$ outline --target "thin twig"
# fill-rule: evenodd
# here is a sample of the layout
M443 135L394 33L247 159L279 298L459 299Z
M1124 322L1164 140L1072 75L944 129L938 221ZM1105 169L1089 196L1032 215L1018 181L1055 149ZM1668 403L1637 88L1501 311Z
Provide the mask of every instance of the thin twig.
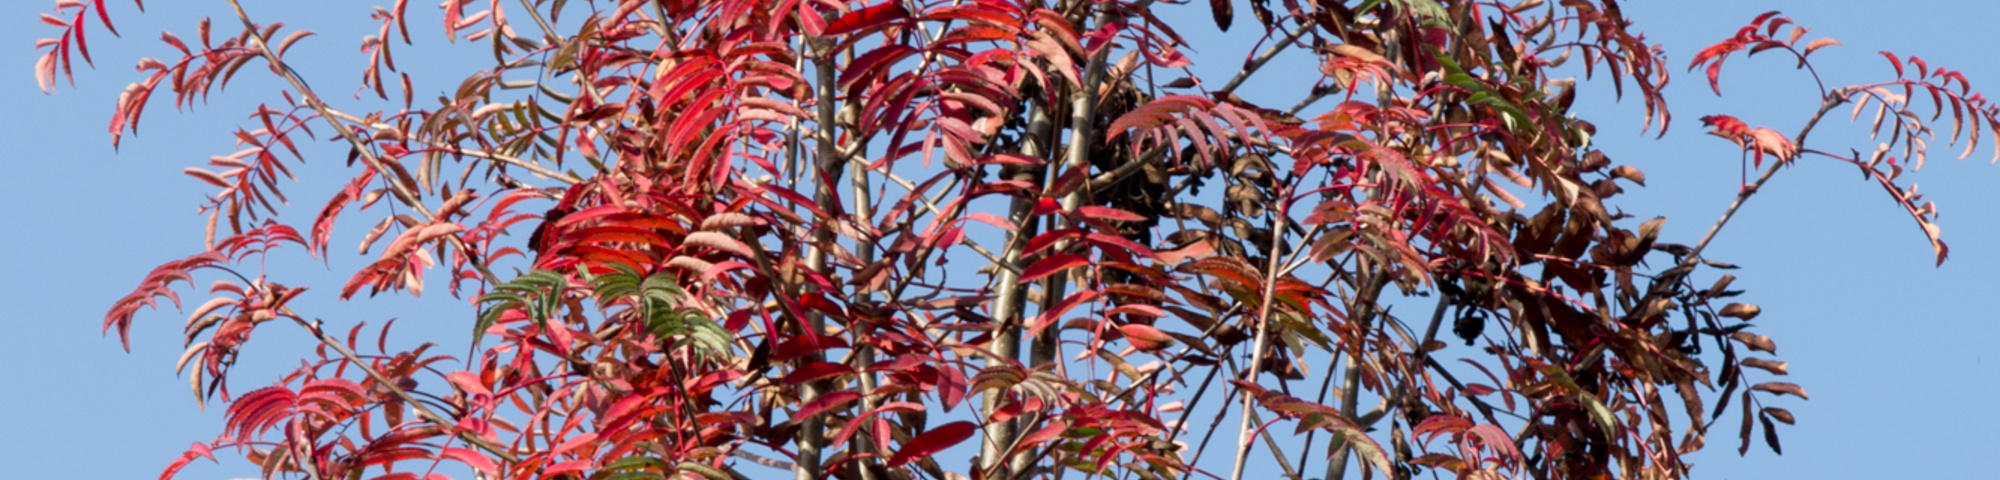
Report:
M583 179L570 174L554 171L537 163L514 157L476 149L467 149L457 145L431 139L412 138L432 148L449 149L451 153L485 159L526 169L540 176L569 184L581 183ZM396 126L380 122L368 122L361 118L332 108L327 108L324 112L340 119L375 131L398 130Z
M1640 302L1634 303L1640 307L1632 311L1634 315L1645 310L1645 306L1669 293L1672 285L1677 284L1694 269L1706 247L1712 242L1743 205L1767 183L1781 167L1788 166L1793 158L1780 158L1764 171L1756 181L1741 188L1736 197L1722 215L1711 227L1699 242L1684 257L1679 264L1663 273L1653 281L1645 297ZM1793 145L1802 149L1807 137L1826 113L1846 102L1847 89L1838 89L1824 98L1821 107L1793 139Z
M1260 375L1264 353L1269 341L1272 310L1275 302L1276 286L1282 276L1281 268L1283 257L1280 253L1283 245L1285 226L1288 220L1291 192L1286 188L1276 197L1281 199L1277 209L1272 215L1271 242L1268 256L1255 340L1248 370L1243 381L1249 384L1256 384ZM1254 397L1245 391L1242 401L1243 414L1240 420L1238 450L1232 469L1231 480L1241 480L1248 457L1254 404Z
M784 470L791 470L795 468L794 464L781 460L773 459L760 456L738 449L730 451L730 455L739 458L767 467Z
M1356 265L1359 269L1372 271L1355 296L1348 307L1353 319L1366 329L1379 309L1375 303L1388 280L1387 268L1376 269L1373 262L1361 261ZM1359 379L1361 358L1357 355L1350 355L1347 367L1343 375L1340 412L1352 420L1358 412ZM1330 438L1329 448L1331 457L1323 479L1338 480L1344 476L1349 453L1346 443L1341 435Z
M1254 430L1259 438L1264 442L1288 478L1301 479L1301 475L1290 463L1280 445L1276 441L1267 428L1263 428L1263 421L1253 408L1244 408L1242 417L1245 423L1258 426ZM1239 457L1246 456L1251 447L1249 440L1245 438L1237 445ZM1232 370L1239 369L1233 357L1224 357L1225 362ZM1253 365L1250 369L1254 372L1258 367Z
M1285 39L1272 45L1258 56L1244 66L1235 77L1222 88L1217 93L1230 93L1239 87L1266 64L1314 26L1314 22L1309 19L1303 22L1295 29L1287 33Z

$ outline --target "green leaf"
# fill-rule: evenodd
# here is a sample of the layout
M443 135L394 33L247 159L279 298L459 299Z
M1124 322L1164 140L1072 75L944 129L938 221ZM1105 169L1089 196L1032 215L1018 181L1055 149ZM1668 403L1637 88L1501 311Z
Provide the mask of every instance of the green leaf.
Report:
M668 464L661 460L656 458L641 456L632 456L623 458L606 464L602 469L604 471L624 471L644 469L663 471L669 468Z
M1386 474L1395 471L1389 459L1379 444L1375 443L1366 433L1358 429L1343 429L1342 433L1347 439L1349 444L1353 446L1353 451L1379 472Z
M482 312L475 324L473 332L473 345L476 349L484 335L484 332L492 326L507 309L497 308L493 308Z
M1592 418L1598 425L1608 439L1616 440L1618 433L1617 423L1611 411L1594 396L1587 393L1582 393L1578 395L1585 400L1585 404Z
M726 473L709 465L693 462L683 462L677 467L679 471L696 473L712 480L729 480L732 478Z
M1473 91L1477 93L1482 93L1486 91L1485 86L1469 75L1461 71L1449 74L1444 80L1446 83Z
M659 473L653 472L627 472L601 478L601 480L665 480L665 476Z
M523 304L530 303L530 299L522 295L510 292L494 292L483 295L478 298L477 302L481 303L494 302L506 302Z
M1608 439L1616 440L1618 433L1618 424L1612 413L1602 402L1589 392L1583 391L1561 367L1553 365L1543 365L1540 370L1553 381L1563 392L1582 399L1592 419L1600 428Z

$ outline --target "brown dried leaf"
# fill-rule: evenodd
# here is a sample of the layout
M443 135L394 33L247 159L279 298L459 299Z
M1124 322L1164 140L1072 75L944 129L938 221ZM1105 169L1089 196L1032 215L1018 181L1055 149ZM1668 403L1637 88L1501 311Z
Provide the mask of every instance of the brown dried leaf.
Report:
M1711 288L1706 291L1704 295L1711 298L1721 294L1726 291L1727 287L1737 278L1732 275L1725 274L1714 283Z
M1761 313L1761 309L1757 306L1753 304L1732 303L1725 306L1718 314L1727 317L1737 318L1745 321L1752 320Z
M1637 247L1632 248L1630 254L1641 256L1652 249L1652 245L1656 241L1663 226L1667 219L1664 217L1654 217L1656 218L1644 222L1637 231L1638 239Z
M1336 54L1344 56L1351 57L1370 63L1385 64L1389 63L1386 58L1375 52L1362 47L1349 44L1339 44L1329 47L1329 50Z
M1231 26L1233 22L1233 8L1231 0L1210 0L1210 4L1214 20L1220 30L1226 32Z
M1736 332L1730 337L1756 351L1762 351L1768 353L1775 353L1775 343L1767 336L1746 332Z
M1778 394L1788 394L1796 396L1800 398L1809 400L1807 393L1801 386L1792 383L1782 382L1767 382L1752 386L1751 390L1763 391Z
M1676 388L1682 399L1686 411L1690 419L1699 419L1704 418L1704 405L1699 392L1692 381L1687 379L1682 379L1676 382Z
M1627 165L1623 165L1614 168L1611 173L1612 177L1617 178L1622 178L1633 182L1641 186L1645 186L1646 178L1645 174L1637 168Z
M1782 451L1779 440L1771 420L1768 416L1758 416L1763 425L1764 437L1766 444L1777 454L1782 455Z
M1772 407L1767 407L1762 410L1763 414L1787 425L1795 425L1795 418L1788 410Z
M1754 358L1746 358L1740 361L1742 366L1756 368L1764 370L1776 375L1788 375L1788 363L1785 362Z
M1753 410L1749 407L1750 401L1750 393L1746 390L1742 395L1743 412L1741 426L1739 436L1741 440L1741 445L1739 448L1739 455L1745 455L1750 445L1750 434L1753 428Z

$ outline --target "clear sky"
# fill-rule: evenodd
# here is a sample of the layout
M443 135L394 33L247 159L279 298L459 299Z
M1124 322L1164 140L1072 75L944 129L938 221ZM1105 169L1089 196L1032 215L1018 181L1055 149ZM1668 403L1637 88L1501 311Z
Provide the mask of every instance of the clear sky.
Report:
M154 39L163 28L192 41L197 18L229 19L226 1L156 2L142 15L123 0L108 1L125 39L90 30L97 69L78 67L76 85L50 97L36 91L33 40L55 33L35 20L53 1L17 0L0 5L0 19L9 23L0 65L10 65L0 135L11 145L0 202L0 310L6 318L0 377L0 478L153 478L191 442L211 440L220 429L220 407L198 412L184 377L173 375L183 312L141 313L129 356L98 332L104 310L155 265L199 251L202 233L194 205L209 188L179 171L235 149L229 135L258 101L278 102L279 84L253 66L210 103L177 113L162 92L147 113L141 132L114 152L105 129L117 91L138 78L129 67L141 56L167 57L173 50ZM1809 159L1784 172L1747 206L1710 251L1710 258L1741 264L1736 285L1766 312L1757 321L1813 400L1776 399L1798 416L1800 425L1782 428L1787 454L1778 457L1759 445L1739 459L1728 427L1711 432L1709 449L1691 458L1698 478L1979 478L1992 475L1988 452L2000 450L2000 410L1981 406L2000 395L2000 356L1986 364L1987 346L2000 335L1993 304L2000 275L2000 189L1980 187L2000 180L1989 146L1962 163L1941 148L1914 178L1944 213L1940 221L1953 258L1938 269L1914 223L1876 187L1840 163ZM1614 103L1608 89L1584 90L1579 114L1599 124L1598 144L1615 159L1646 171L1649 188L1627 190L1615 203L1642 217L1668 216L1663 241L1693 243L1727 204L1739 181L1736 147L1702 132L1698 116L1725 113L1786 132L1795 131L1817 103L1810 78L1775 55L1729 60L1720 99L1709 93L1700 73L1676 73L1668 99L1677 121L1663 141L1639 132L1638 102ZM1897 2L1628 0L1623 7L1650 39L1666 47L1670 65L1683 65L1697 49L1731 34L1759 12L1775 9L1845 45L1814 55L1829 86L1878 81L1894 75L1876 50L1912 54L1965 73L1975 88L2000 86L2000 59L1991 54L2000 5L1973 0L1913 0ZM438 340L448 351L463 352L471 309L434 286L422 300L393 295L369 302L333 303L338 285L360 265L337 246L331 266L290 258L271 267L293 283L315 286L300 309L345 322L399 318L396 338ZM359 87L359 37L369 34L371 2L251 1L252 15L321 33L294 50L304 74L349 110L378 107L344 95ZM448 51L432 20L411 23L418 46L398 48L400 64L413 72L420 98L449 90L479 58L450 62L423 52ZM234 388L246 392L293 365L308 340L294 329L266 328L244 354ZM1234 35L1215 34L1200 5L1171 7L1194 16L1181 31L1195 38L1208 73L1231 69L1246 51L1244 14ZM309 149L303 184L286 185L296 213L316 210L342 177L341 149L323 144ZM1813 146L1830 151L1873 148L1865 133L1836 121L1813 134ZM220 452L224 465L196 463L180 479L255 477L254 467ZM351 222L335 233L336 245L351 244L367 226ZM1310 63L1297 54L1280 58L1277 67L1309 72ZM1287 81L1273 71L1259 82ZM425 5L411 13L435 16Z

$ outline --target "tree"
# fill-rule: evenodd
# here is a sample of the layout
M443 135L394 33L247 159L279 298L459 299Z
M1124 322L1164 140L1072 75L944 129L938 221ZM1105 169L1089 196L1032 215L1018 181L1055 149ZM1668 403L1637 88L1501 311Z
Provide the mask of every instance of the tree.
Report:
M1646 176L1590 145L1596 128L1569 110L1579 86L1609 87L1640 99L1649 128L1668 129L1664 51L1630 30L1615 1L1490 3L1420 0L1248 4L1256 23L1236 24L1232 2L1210 1L1217 27L1250 29L1270 44L1228 79L1192 76L1186 42L1142 0L1097 2L794 2L445 2L444 34L497 60L421 110L390 49L411 42L404 1L379 10L361 86L403 109L359 114L338 109L286 63L286 49L310 34L260 22L234 1L233 36L163 37L179 59L142 61L110 124L115 145L162 90L187 107L255 62L292 88L235 136L246 148L186 172L220 189L204 202L210 249L157 267L103 319L122 339L142 308L180 302L177 281L213 280L212 299L191 307L183 362L199 398L229 403L223 435L194 445L161 476L232 446L274 478L415 478L447 459L487 478L765 478L782 468L802 479L1049 478L1071 471L1131 477L1242 477L1252 455L1296 478L1419 474L1548 478L1685 477L1712 424L1736 412L1741 455L1757 431L1777 451L1777 423L1795 421L1779 397L1807 392L1785 381L1772 340L1749 330L1759 307L1732 301L1730 266L1702 254L1738 209L1783 168L1804 159L1850 162L1908 211L1943 262L1934 209L1900 175L1920 167L1940 125L1971 154L1985 129L2000 136L2000 113L1957 72L1886 52L1894 77L1828 89L1808 59L1834 43L1769 13L1693 56L1717 94L1726 58L1779 50L1820 84L1821 103L1791 135L1719 114L1700 118L1759 171L1704 237L1682 245L1657 238L1664 219L1632 216L1607 201ZM341 299L423 289L427 273L441 270L454 297L468 300L475 348L461 361L429 350L362 349L365 324L291 310L307 289L247 267L286 243L324 260L339 216L389 200L359 254L376 259L340 288ZM300 368L264 387L232 393L228 375L250 333L272 320L306 329L323 342ZM279 178L319 138L343 142L354 175L305 222L282 203ZM103 1L64 0L44 21L61 29L36 68L45 91L87 54L89 22L116 33ZM1312 52L1323 75L1297 81L1299 103L1279 111L1233 93L1284 49ZM1826 151L1805 141L1824 115L1850 103L1884 141L1873 153ZM1428 315L1398 316L1393 305L1428 305ZM1216 433L1237 442L1208 457ZM1445 324L1468 348L1440 340Z

